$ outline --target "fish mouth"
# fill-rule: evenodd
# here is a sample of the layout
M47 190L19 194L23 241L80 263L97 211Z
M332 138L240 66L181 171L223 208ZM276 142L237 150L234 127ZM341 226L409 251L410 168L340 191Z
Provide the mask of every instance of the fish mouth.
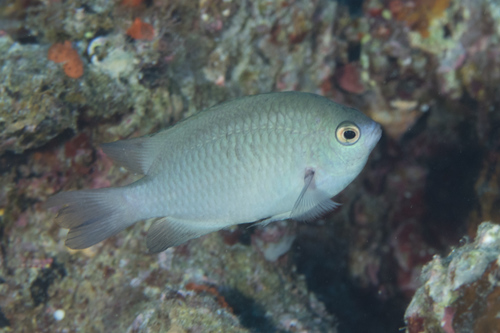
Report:
M370 149L370 150L373 149L380 139L382 134L382 130L381 125L376 122L373 122L367 129L367 136L364 143L366 147Z

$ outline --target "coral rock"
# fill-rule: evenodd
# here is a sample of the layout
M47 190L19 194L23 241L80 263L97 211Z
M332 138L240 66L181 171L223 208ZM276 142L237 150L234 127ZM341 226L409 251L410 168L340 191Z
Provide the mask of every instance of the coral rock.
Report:
M436 257L422 270L423 286L418 289L406 312L407 333L430 332L460 333L471 332L497 332L500 325L498 298L500 294L499 280L500 274L500 226L486 221L479 226L477 236L474 242L452 251L447 258Z

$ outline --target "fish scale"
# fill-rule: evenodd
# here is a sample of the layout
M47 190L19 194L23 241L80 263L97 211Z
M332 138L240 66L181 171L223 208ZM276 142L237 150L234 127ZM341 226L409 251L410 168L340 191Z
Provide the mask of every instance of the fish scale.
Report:
M125 187L67 192L50 197L46 205L62 207L56 219L62 226L70 229L66 243L70 248L85 248L113 235L141 219L158 218L148 233L147 245L151 252L158 252L202 235L234 224L258 221L265 223L288 218L309 221L337 206L331 199L358 175L381 134L380 126L357 110L343 106L318 95L295 92L284 92L250 96L223 103L201 112L164 131L149 136L102 145L104 153L134 172L142 172L146 177ZM348 136L342 136L346 130L352 131ZM351 143L353 133L358 136Z

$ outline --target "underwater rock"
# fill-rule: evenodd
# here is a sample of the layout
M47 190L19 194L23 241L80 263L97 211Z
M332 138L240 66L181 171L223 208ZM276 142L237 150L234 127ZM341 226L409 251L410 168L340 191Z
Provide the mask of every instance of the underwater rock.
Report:
M6 150L10 150L19 153L27 149L41 146L67 128L76 129L76 116L72 112L71 105L60 98L64 88L64 78L60 75L58 66L39 55L47 53L47 48L37 45L24 45L15 42L8 36L0 36L0 91L0 155ZM75 84L68 82L68 86Z
M424 267L421 277L423 284L416 292L405 314L407 333L432 332L457 333L476 332L498 332L500 321L498 314L500 307L498 300L500 293L500 225L489 222L484 222L479 226L475 241L455 249L446 257L435 256L431 262Z
M268 261L273 262L277 260L289 251L296 237L296 223L286 220L274 223L258 229L252 234L252 243L264 256Z

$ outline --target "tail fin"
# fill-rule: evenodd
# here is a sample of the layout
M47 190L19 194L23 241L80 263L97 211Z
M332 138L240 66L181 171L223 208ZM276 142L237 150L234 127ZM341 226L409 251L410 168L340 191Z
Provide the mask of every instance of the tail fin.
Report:
M44 205L46 208L51 207L61 207L55 221L64 228L70 229L65 243L67 247L74 249L83 249L91 246L119 232L133 224L140 219L133 209L123 196L124 188L105 188L101 189L73 191L71 192L61 192L49 198Z

